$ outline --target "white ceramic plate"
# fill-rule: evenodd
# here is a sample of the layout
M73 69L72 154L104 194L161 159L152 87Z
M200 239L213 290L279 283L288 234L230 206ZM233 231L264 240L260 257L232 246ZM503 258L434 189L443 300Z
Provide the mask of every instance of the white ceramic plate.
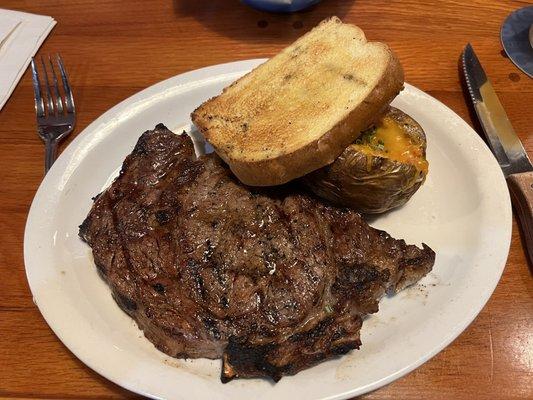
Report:
M362 329L362 349L326 362L275 383L262 379L236 380L224 385L219 382L220 362L205 360L177 360L160 353L144 337L133 321L123 313L113 301L107 286L97 275L89 247L77 239L78 228L92 205L91 197L100 192L110 181L142 132L161 122L175 130L190 124L189 114L199 104L264 60L250 60L205 68L171 78L140 92L111 109L86 128L61 155L42 183L34 199L26 225L24 252L27 277L36 303L49 325L68 348L88 366L112 381L132 391L157 398L176 399L292 399L297 392L299 398L316 399L344 399L378 388L406 374L440 351L462 332L480 311L493 291L503 271L509 249L511 233L511 208L506 184L498 165L481 139L460 117L435 99L410 85L392 103L415 118L427 132L430 171L427 181L407 205L372 221L372 225L414 244L425 242L438 252L434 269L421 283L393 297L382 299L379 313L368 318Z

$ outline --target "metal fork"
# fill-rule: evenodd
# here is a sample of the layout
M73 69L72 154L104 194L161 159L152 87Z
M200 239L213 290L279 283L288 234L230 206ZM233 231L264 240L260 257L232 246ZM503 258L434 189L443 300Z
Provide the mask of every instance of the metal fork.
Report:
M72 132L76 121L75 107L73 96L64 66L61 58L58 53L55 60L61 77L63 91L61 93L52 57L48 56L47 60L41 56L40 60L42 65L43 78L40 79L36 61L33 57L31 63L37 122L37 128L38 134L45 144L45 174L50 169L56 158L58 143L65 137Z

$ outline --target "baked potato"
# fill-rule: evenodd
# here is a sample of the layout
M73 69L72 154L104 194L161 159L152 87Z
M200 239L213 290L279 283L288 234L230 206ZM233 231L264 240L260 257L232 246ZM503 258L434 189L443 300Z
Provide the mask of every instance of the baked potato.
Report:
M303 183L317 195L335 204L352 208L362 213L374 214L381 213L405 204L424 182L428 171L428 163L426 159L426 138L422 127L410 116L398 109L390 107L377 122L361 133L354 143L347 147L341 155L331 164L303 177Z

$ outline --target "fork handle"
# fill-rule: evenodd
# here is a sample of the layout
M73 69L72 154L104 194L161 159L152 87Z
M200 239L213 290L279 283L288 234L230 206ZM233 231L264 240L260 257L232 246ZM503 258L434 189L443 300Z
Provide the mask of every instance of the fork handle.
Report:
M522 230L524 242L526 249L526 254L532 267L533 267L533 172L526 172L524 173L512 174L508 176L507 181L512 199Z
M51 139L45 141L45 174L47 173L53 164L56 158L57 152L58 143L57 140Z

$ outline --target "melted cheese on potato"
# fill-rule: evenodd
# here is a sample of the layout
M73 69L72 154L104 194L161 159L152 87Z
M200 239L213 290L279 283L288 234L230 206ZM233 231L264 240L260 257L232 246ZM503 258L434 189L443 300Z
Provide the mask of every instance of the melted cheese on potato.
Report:
M423 150L421 144L413 142L404 128L391 118L383 117L377 126L374 134L368 138L368 143L356 145L358 149L371 156L377 156L386 158L415 166L420 171L427 175L428 169L428 163L423 156Z

